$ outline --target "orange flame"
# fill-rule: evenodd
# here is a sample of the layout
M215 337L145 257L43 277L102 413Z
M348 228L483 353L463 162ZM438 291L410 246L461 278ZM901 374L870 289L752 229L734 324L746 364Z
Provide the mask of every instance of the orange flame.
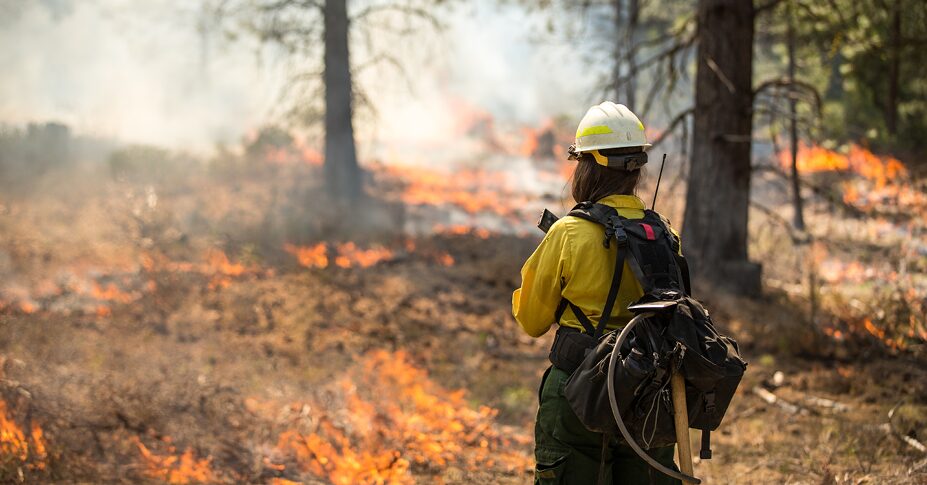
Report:
M89 295L98 300L107 301L115 301L121 303L129 303L137 299L137 296L121 291L114 283L110 282L105 287L101 287L98 282L93 282Z
M513 193L507 186L504 174L483 170L460 170L450 173L418 167L395 165L383 165L377 169L381 177L385 176L402 181L405 186L397 196L401 201L409 205L454 206L469 214L490 213L513 218L517 208L527 205L527 196Z
M159 455L153 452L136 437L132 437L141 454L146 466L145 472L148 476L165 481L171 484L209 483L216 482L216 477L211 468L211 457L197 459L192 449L188 448L180 455L176 455L176 450L172 445L168 445L168 453L164 455Z
M23 300L25 301L19 301L18 305L20 310L21 311L26 314L30 314L35 312L37 308L32 302Z
M904 164L897 159L889 156L879 156L856 144L850 144L846 154L839 153L819 146L811 146L801 143L798 150L797 159L798 171L808 173L834 171L851 171L875 183L877 188L882 188L888 183L899 179L907 174L907 169ZM791 158L789 151L785 150L779 153L780 164L784 167L789 167Z
M42 429L34 421L30 427L30 433L26 433L9 415L6 402L0 399L0 457L4 462L11 460L31 470L44 470L46 466L47 449Z
M372 352L356 370L339 381L338 386L344 394L345 422L337 427L332 420L323 416L315 432L306 434L291 430L283 433L278 443L278 450L296 461L301 469L324 477L336 484L376 483L381 484L410 484L416 482L410 474L411 465L444 467L452 463L474 470L483 467L501 465L513 471L524 470L530 463L529 457L510 450L514 441L526 446L529 438L496 430L493 421L496 411L487 407L472 409L467 403L463 391L450 392L441 388L430 379L426 372L414 366L404 352L390 353L382 350Z
M434 226L433 231L437 234L461 236L470 235L474 236L480 239L487 239L493 234L488 229L464 225L452 225L446 226L441 224Z
M327 248L325 242L310 246L298 246L288 243L284 245L284 250L289 253L295 256L300 265L309 268L324 268L328 266L329 261L327 255Z
M333 260L334 264L341 268L361 267L366 268L392 258L394 254L393 250L380 246L375 246L365 249L360 248L353 242L347 242L336 245ZM284 244L284 250L296 257L300 265L309 268L326 268L330 260L328 246L325 242L310 246L298 246L290 244Z
M364 268L372 266L378 263L392 258L393 252L386 248L377 246L367 249L360 249L352 242L348 242L337 246L338 255L335 259L335 264L342 268L349 268L353 266Z

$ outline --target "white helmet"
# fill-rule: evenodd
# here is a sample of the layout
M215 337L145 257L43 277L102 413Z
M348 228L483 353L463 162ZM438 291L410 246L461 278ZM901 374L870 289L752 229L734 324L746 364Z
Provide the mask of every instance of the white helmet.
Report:
M577 154L586 153L591 153L599 164L606 166L611 166L606 157L600 154L599 150L618 148L627 148L640 147L643 151L651 146L647 141L643 125L639 118L624 105L607 101L590 108L580 122L576 132L575 144L571 151Z

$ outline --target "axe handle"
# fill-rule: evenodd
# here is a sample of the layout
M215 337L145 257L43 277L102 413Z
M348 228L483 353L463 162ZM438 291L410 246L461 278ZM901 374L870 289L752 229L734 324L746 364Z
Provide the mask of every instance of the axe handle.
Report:
M671 389L674 413L674 419L677 442L678 459L680 470L685 475L693 476L694 472L689 431L688 413L686 400L685 385L682 375L677 371L671 376ZM696 483L694 482L684 482L687 483Z

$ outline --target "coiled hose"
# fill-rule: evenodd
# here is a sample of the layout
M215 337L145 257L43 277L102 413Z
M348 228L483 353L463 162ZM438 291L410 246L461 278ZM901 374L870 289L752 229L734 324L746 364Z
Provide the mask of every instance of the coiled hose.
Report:
M630 447L644 460L651 466L662 473L685 482L700 484L702 480L665 467L640 448L627 429L618 408L614 385L614 370L620 348L633 328L644 319L655 315L651 313L641 313L632 318L619 334L610 356L607 375L607 387L610 406L620 432Z

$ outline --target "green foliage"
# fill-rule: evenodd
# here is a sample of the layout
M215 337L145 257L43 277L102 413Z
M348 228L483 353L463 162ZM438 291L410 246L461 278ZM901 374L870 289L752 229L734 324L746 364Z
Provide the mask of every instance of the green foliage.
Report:
M879 149L898 152L921 150L927 146L927 140L922 135L927 127L927 41L927 3L919 0L833 0L827 1L793 0L801 67L798 77L819 86L824 97L825 107L822 127L824 136L839 141L864 141ZM787 20L788 1L774 13L776 23L784 24ZM893 89L893 65L897 66L897 81ZM891 127L893 116L896 127L893 134Z

